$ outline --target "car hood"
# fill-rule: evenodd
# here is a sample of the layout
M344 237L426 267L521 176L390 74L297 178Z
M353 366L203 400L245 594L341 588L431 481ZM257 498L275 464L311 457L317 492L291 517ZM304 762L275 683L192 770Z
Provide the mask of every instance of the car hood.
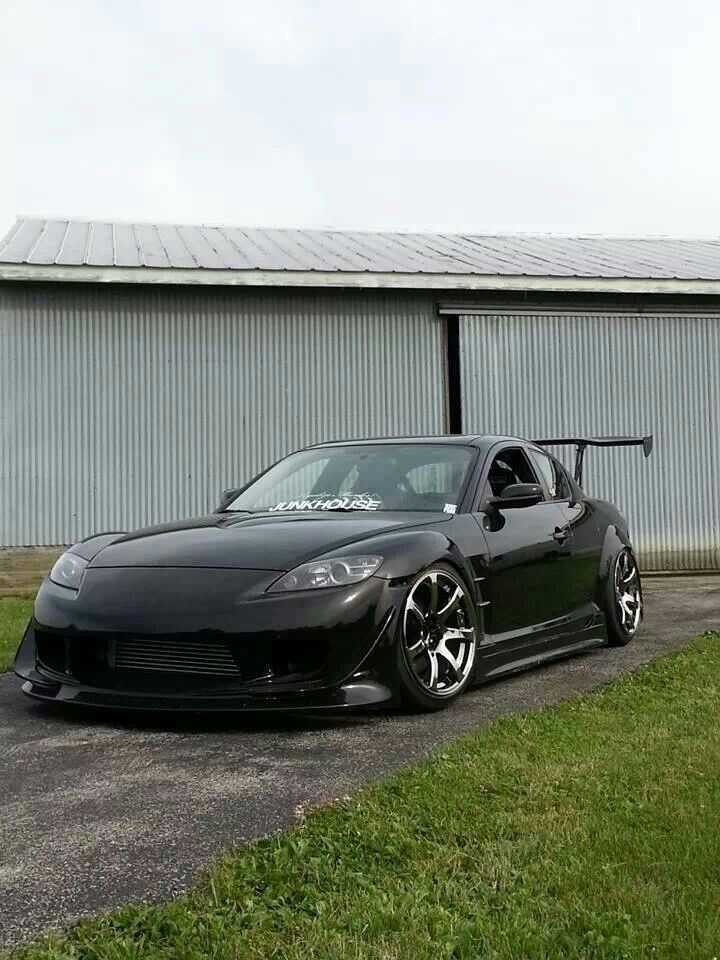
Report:
M350 544L357 544L378 534L448 521L451 516L440 513L382 513L359 512L348 514L307 513L290 515L264 514L221 514L152 527L121 536L98 551L89 564L92 568L115 567L184 567L229 568L286 571L307 560Z

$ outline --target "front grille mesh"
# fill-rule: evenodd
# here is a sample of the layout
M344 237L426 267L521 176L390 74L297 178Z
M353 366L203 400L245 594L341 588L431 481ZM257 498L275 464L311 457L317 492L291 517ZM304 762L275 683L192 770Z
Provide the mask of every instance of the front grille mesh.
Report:
M162 638L125 638L117 640L115 654L115 667L119 669L128 669L169 673L198 674L220 676L239 676L240 672L225 642L217 639L201 640Z

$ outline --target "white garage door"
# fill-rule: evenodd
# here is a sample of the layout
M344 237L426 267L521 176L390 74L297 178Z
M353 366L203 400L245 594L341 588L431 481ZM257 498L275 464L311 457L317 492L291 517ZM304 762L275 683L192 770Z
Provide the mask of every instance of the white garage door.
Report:
M509 433L526 437L654 433L655 449L649 460L644 460L639 448L586 452L584 485L588 493L612 500L626 514L644 569L720 569L720 440L717 418L720 407L720 316L576 314L475 314L460 318L463 424L464 431ZM572 463L572 448L554 451L568 464Z

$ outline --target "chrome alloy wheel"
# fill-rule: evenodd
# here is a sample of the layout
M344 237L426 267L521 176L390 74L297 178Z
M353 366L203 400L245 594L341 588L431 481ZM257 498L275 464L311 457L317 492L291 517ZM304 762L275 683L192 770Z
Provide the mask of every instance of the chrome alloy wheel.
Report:
M638 568L634 557L630 551L625 549L618 556L615 564L614 579L615 597L618 620L621 627L628 636L632 636L639 626L642 614L642 598Z
M435 696L451 696L465 683L473 667L475 656L475 632L472 600L459 580L444 570L431 570L415 582L405 602L402 626L402 638L406 660L413 676L422 689Z

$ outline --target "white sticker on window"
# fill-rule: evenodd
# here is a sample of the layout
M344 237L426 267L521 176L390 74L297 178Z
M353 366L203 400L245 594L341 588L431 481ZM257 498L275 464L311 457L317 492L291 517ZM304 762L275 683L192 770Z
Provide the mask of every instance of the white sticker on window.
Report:
M445 503L444 508L444 512L451 514L455 514L457 508L456 504L450 503Z
M382 499L375 494L365 493L339 496L324 494L316 495L302 499L291 501L282 501L267 509L271 512L305 511L320 510L356 510L375 511L382 508Z

